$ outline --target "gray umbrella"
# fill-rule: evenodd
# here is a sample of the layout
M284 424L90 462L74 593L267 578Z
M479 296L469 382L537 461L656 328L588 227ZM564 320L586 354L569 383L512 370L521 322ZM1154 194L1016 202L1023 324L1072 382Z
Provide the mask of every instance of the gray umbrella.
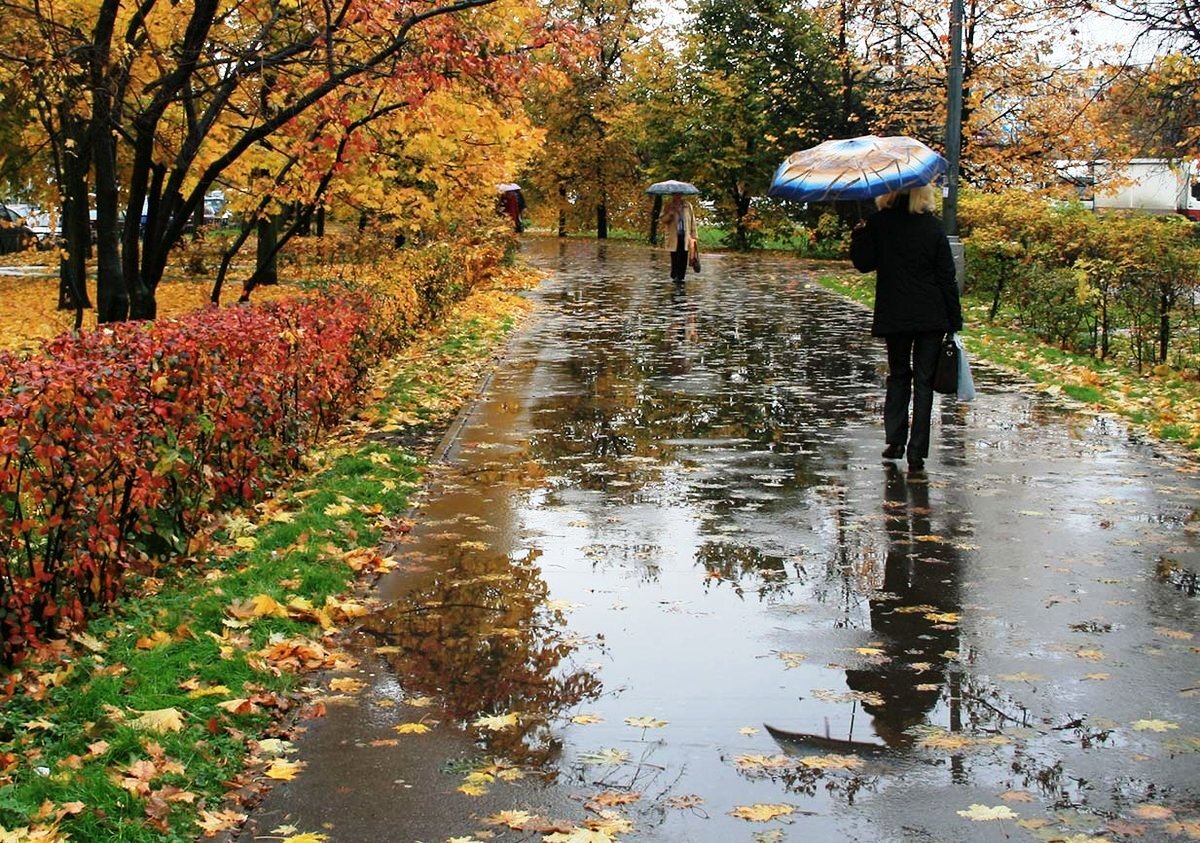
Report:
M696 195L700 194L700 190L690 183L674 180L666 180L651 185L645 192L654 195L670 195L675 194L692 195Z

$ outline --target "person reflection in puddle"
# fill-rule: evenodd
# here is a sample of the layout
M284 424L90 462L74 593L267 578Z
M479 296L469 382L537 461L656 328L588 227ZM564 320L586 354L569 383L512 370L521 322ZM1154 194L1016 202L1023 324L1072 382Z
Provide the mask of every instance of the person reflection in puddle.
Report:
M929 485L922 479L907 479L896 466L888 464L884 504L888 541L883 582L870 601L871 628L874 634L871 646L880 650L869 667L846 670L847 686L867 696L862 706L872 717L875 734L891 748L906 748L915 741L909 729L923 723L948 687L948 667L959 647L957 616L961 602L958 593L959 559L948 535L935 536L930 524ZM958 716L952 700L951 718Z

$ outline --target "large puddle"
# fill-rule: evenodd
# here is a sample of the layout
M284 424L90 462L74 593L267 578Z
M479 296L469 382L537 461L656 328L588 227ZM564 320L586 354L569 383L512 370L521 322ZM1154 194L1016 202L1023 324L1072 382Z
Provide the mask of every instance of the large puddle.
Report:
M667 255L641 246L528 238L526 256L552 275L533 295L538 305L435 478L410 541L398 551L406 570L383 584L390 607L368 625L377 652L372 685L357 708L332 712L301 752L320 760L267 803L297 824L327 822L331 841L448 839L486 830L529 841L590 821L600 839L671 841L1092 839L1193 839L1200 834L1195 512L1200 488L1191 469L1154 453L1109 421L1056 408L992 372L977 370L978 401L935 404L934 443L925 476L881 463L882 348L869 338L866 313L815 286L813 271L786 257L712 255L680 291L667 280ZM436 722L435 731L388 750L400 722Z

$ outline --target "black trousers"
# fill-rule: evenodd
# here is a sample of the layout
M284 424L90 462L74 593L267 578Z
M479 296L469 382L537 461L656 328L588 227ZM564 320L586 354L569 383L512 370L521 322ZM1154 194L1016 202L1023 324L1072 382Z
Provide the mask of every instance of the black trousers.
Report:
M930 431L933 397L933 376L944 332L910 332L885 335L888 363L884 409L885 436L887 444L906 445L907 456L912 459L926 459L930 445ZM909 413L910 400L912 405L911 424Z
M677 282L681 282L685 280L688 266L688 251L686 243L686 238L680 238L680 243L676 250L671 252L671 279Z

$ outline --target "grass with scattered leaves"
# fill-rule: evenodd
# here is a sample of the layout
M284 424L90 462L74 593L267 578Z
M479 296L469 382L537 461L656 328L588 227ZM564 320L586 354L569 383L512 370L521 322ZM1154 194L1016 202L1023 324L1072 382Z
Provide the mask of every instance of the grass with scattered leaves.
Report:
M384 535L403 532L409 496L421 483L423 456L405 443L430 439L406 435L414 428L434 433L472 393L481 372L525 305L517 296L497 289L476 293L378 373L371 406L320 453L307 455L309 472L252 510L230 516L193 542L193 557L158 567L115 611L4 675L0 716L0 840L190 841L237 827L244 819L238 799L251 797L264 779L290 779L304 764L289 761L288 724L322 714L326 699L341 693L336 677L316 686L315 678L353 667L353 659L338 649L339 630L370 610L369 599L350 595L395 563L376 552Z

